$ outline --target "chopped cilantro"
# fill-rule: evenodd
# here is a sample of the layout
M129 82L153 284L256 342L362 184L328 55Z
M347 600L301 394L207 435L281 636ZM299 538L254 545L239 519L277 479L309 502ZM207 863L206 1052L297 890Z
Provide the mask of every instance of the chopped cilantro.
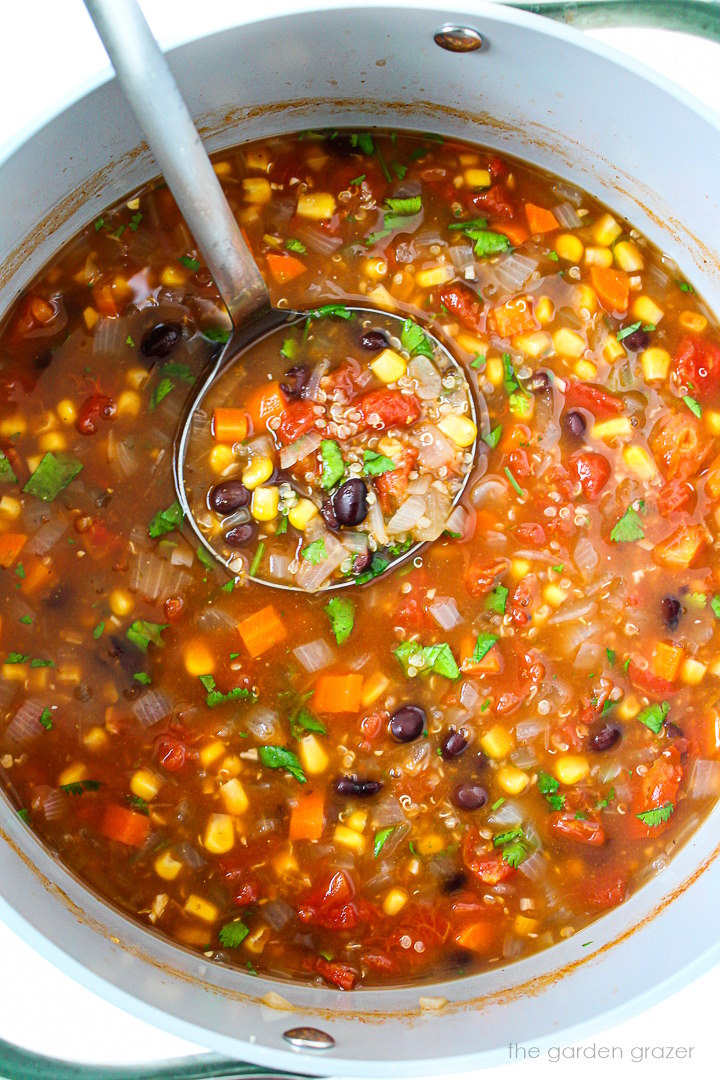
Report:
M29 654L25 654L18 652L10 652L3 663L11 665L27 663L30 659Z
M294 360L297 354L297 342L291 338L287 338L284 340L280 351L282 356L289 360Z
M720 620L720 594L716 594L711 601L710 605L713 612L716 617Z
M422 355L432 359L434 354L431 342L421 327L415 323L412 319L408 318L403 323L401 331L401 342L402 346L411 356L416 355Z
M476 370L481 370L485 367L486 361L486 356L483 354L478 354L473 359L470 364L471 369Z
M175 387L176 384L172 382L169 378L162 378L154 389L151 395L150 407L153 411Z
M249 933L249 929L245 923L238 919L224 925L220 929L218 934L219 942L223 948L236 948L240 946Z
M307 249L301 241L295 238L287 238L285 242L285 249L301 254L305 254Z
M525 493L513 475L509 467L505 466L504 471L507 477L517 494L522 497Z
M50 707L46 706L43 710L39 718L39 721L46 730L52 730L53 726Z
M98 640L103 634L105 627L105 623L100 621L95 627L92 632L92 636L94 640Z
M365 450L363 457L363 472L369 476L377 476L382 475L390 471L395 471L397 467L391 459L384 455L371 450Z
M139 795L132 795L129 800L129 804L135 811L147 816L149 815L149 807L147 801Z
M675 283L680 290L686 293L694 295L695 293L693 286L681 279L675 279Z
M464 232L467 228L484 229L487 227L487 220L484 218L477 218L454 223L449 225L448 228L451 231L456 230L460 230Z
M638 321L621 329L617 332L616 337L617 341L620 342L637 330L641 328L641 321Z
M255 700L255 696L251 690L244 688L236 687L225 693L219 691L216 687L215 679L211 674L198 676L199 680L207 692L206 701L207 707L212 709L231 701L240 700Z
M199 561L206 569L211 570L214 568L214 561L212 557L202 544L196 549L196 555Z
M509 590L505 587L501 585L496 585L489 593L485 600L485 610L500 614L504 614Z
M502 425L499 425L491 430L489 434L482 436L483 441L492 449L497 447L502 436L503 430Z
M334 440L324 439L320 445L322 468L321 485L324 490L330 490L340 481L345 474L345 465L339 445Z
M177 500L170 506L154 515L150 523L148 529L148 533L151 538L157 538L166 534L178 528L182 523L184 519L184 511Z
M547 256L550 260L558 262L559 260L559 255L554 251L549 251Z
M26 823L30 823L30 816L29 812L25 807L16 811L17 817L24 821Z
M502 834L496 835L493 839L493 846L502 848L502 855L503 861L515 869L528 856L528 845L521 828L518 827Z
M262 746L258 748L259 759L264 766L275 769L285 769L297 780L301 783L306 783L306 778L298 758L293 752L286 748L274 746Z
M143 651L146 651L151 643L157 647L163 647L162 633L170 624L158 624L142 620L138 620L133 622L127 631L126 635L129 640Z
M234 591L235 585L235 580L230 580L221 586L221 591L226 593L230 593Z
M473 652L471 658L471 663L478 663L486 656L490 649L494 646L498 639L496 635L485 633L480 633L477 637Z
M615 663L616 657L616 652L610 648L606 648L606 655L609 663L612 667Z
M509 353L503 353L502 357L504 372L504 379L503 386L506 394L509 396L520 389L511 357Z
M364 173L348 181L350 186L358 186L365 180L366 174Z
M541 771L538 774L537 785L539 793L544 795L548 803L553 810L561 810L565 806L565 794L558 794L559 782L547 772Z
M395 830L395 826L391 826L376 832L374 836L374 857L377 858L389 838Z
M47 668L51 667L55 668L55 664L53 660L42 658L33 658L30 662L31 669Z
M137 231L138 228L143 218L142 212L138 212L134 213L130 220L129 227L132 231Z
M319 307L307 313L308 320L325 318L330 317L338 317L349 321L355 317L354 313L346 305L338 304L327 304Z
M83 468L82 464L69 456L48 452L42 459L34 472L23 488L23 492L37 497L45 501L50 502L65 488L71 483Z
M17 482L17 477L13 470L5 453L0 449L0 483L13 482Z
M90 779L86 779L62 785L60 785L60 789L66 793L74 796L78 796L88 792L95 792L102 786L102 782Z
M424 674L434 673L453 680L460 678L460 672L449 644L443 643L430 646L423 646L416 642L404 641L393 652L407 675L410 667L418 669Z
M656 827L668 820L674 811L674 806L672 802L667 802L662 806L634 815L647 826L652 827Z
M355 603L348 598L336 597L330 600L325 608L331 622L331 627L338 645L343 644L351 634L354 625Z
M143 685L151 685L151 679L150 675L144 672L138 672L133 675L133 679L139 683Z
M19 618L19 622L26 625L32 625L33 620L31 615L24 615Z
M105 223L103 217L99 217L101 218L96 219L94 223L94 228L97 233L103 228Z
M261 540L258 545L249 569L249 573L251 577L255 576L262 562L265 550L265 543Z
M300 740L309 732L327 735L327 730L323 724L313 716L313 715L306 707L302 706L290 717L290 727L292 736L296 739Z
M14 574L21 579L25 579L26 575L23 564L20 562L15 566Z
M185 267L193 272L197 271L200 267L200 263L198 260L188 256L183 255L179 258L179 262Z
M507 250L510 246L510 242L507 236L502 234L487 230L467 229L464 234L474 241L474 254L480 257L496 254Z
M203 337L212 342L224 344L228 341L231 335L231 330L227 328L213 327L208 327L201 331Z
M665 701L659 704L655 703L650 705L643 709L638 716L638 720L646 726L656 734L659 734L662 729L664 721L669 711L670 707L669 702Z
M630 542L641 539L645 536L640 517L637 511L631 505L612 529L610 537L614 542Z
M320 538L307 545L301 552L301 557L312 565L316 565L328 557L324 539Z
M699 419L702 415L702 406L693 398L687 395L684 395L682 400L693 414Z
M415 215L421 211L422 207L422 200L420 195L406 198L386 198L386 205L391 212L400 215Z

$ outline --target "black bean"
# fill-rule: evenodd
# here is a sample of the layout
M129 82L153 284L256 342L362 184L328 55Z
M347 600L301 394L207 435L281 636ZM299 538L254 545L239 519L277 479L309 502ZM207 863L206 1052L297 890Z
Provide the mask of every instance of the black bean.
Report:
M533 392L539 392L548 390L550 387L550 379L548 374L546 371L538 370L532 374L528 382L528 388Z
M571 410L561 416L561 422L567 434L577 438L581 437L585 434L586 428L586 421L582 413L576 410Z
M667 722L664 722L664 729L667 736L672 739L683 737L683 730L675 723L671 721Z
M320 512L328 528L332 531L338 531L340 527L334 507L331 499L328 499L322 504Z
M441 755L444 760L451 760L460 756L467 749L468 740L461 732L451 729L443 739L441 745Z
M639 328L622 338L622 344L631 351L637 352L645 350L648 346L650 341L649 334L644 330Z
M231 547L242 547L247 545L253 538L256 532L256 527L253 523L247 522L233 527L225 534L224 539L225 543Z
M467 884L467 876L465 872L461 870L457 870L443 880L441 886L442 892L449 895L462 889Z
M141 340L140 349L141 354L148 358L163 359L169 356L180 340L182 335L182 326L177 323L171 322L169 323L159 323L146 332Z
M661 609L663 621L668 628L673 631L677 629L683 610L681 603L675 596L667 595L661 601Z
M388 340L385 334L381 330L375 329L364 332L361 338L360 343L362 347L370 351L380 351L388 346Z
M310 376L310 370L308 366L304 365L294 365L285 372L285 378L291 381L280 383L280 389L287 398L293 399L301 396L303 390L307 383Z
M352 572L357 575L362 574L370 568L372 561L372 553L368 551L364 553L355 555L352 567Z
M248 505L251 497L250 493L238 478L234 478L222 482L215 486L210 492L208 500L210 508L217 513L224 516Z
M489 797L486 789L482 786L473 782L465 782L454 788L450 795L451 802L458 808L462 810L473 811L482 808L487 802Z
M381 781L360 778L346 775L337 779L334 785L334 790L338 795L364 798L373 796L377 794L382 790L383 784Z
M343 158L347 158L353 155L358 155L362 152L357 145L357 139L353 139L352 133L336 133L325 139L325 146L338 157Z
M389 727L392 735L400 742L410 742L419 738L425 728L426 720L426 715L422 707L412 704L401 706L391 717Z
M612 749L618 745L622 738L622 731L618 726L611 724L598 724L591 731L589 739L589 744L591 749L599 752L604 752Z
M342 483L335 493L332 500L333 507L339 525L349 527L357 526L365 520L368 511L367 502L367 490L364 481L356 476Z

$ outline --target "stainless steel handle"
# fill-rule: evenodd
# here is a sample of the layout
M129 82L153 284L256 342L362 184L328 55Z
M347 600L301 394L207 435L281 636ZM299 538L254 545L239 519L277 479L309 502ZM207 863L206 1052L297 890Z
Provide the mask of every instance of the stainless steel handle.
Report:
M256 313L270 306L269 294L224 194L178 86L136 0L85 0L85 4L117 74L117 78L210 271L235 325L251 320Z
M715 0L529 0L499 0L502 5L519 9L566 23L578 29L597 29L622 26L635 27L656 27L668 30L680 31L720 42L720 4Z

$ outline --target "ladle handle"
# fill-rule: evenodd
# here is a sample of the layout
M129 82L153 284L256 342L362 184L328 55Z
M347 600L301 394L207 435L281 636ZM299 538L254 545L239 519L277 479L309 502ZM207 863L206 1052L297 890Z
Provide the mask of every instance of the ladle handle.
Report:
M200 250L235 326L248 321L271 305L265 284L231 210L180 90L136 0L85 0L85 4L112 63L119 82L185 220Z

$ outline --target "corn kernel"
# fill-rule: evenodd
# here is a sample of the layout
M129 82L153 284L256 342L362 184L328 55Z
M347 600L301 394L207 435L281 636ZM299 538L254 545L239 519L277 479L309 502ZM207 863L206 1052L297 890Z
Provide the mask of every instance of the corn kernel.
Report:
M364 275L374 281L379 281L387 275L388 269L388 265L386 259L379 257L374 257L365 260L363 267L363 271Z
M610 364L627 355L624 347L617 339L615 335L610 334L606 338L603 345L602 353L603 357L608 364Z
M366 708L375 703L390 685L388 678L382 672L376 672L364 679L361 695L361 705Z
M446 839L439 833L426 834L415 841L415 848L420 855L426 856L430 856L438 854L446 848Z
M368 814L367 810L356 810L349 816L345 823L346 826L356 832L363 833L367 824Z
M261 954L271 935L271 929L267 926L260 926L251 932L245 939L243 944L246 949L256 955Z
M613 256L611 251L605 247L587 247L585 251L584 260L585 264L591 266L599 266L605 268L611 267L613 262Z
M490 730L483 735L479 741L482 750L488 757L498 760L507 757L514 747L514 739L510 732L500 724L495 724Z
M671 360L670 354L665 349L658 347L652 347L645 350L640 357L645 379L649 381L661 380L667 378Z
M479 338L464 331L459 331L454 338L457 345L462 349L472 355L485 355L488 348L488 343L484 340Z
M375 306L385 310L394 311L398 308L395 298L387 289L384 285L378 284L368 294L368 299L372 301Z
M714 435L720 435L720 412L706 409L703 413L703 418L708 431Z
M516 335L513 340L513 345L527 356L533 359L539 359L550 355L553 350L553 342L550 334L544 331L531 332L533 333Z
M23 664L3 664L0 668L0 672L3 680L10 682L25 682L27 677L27 667Z
M581 357L587 348L586 341L581 335L566 327L562 327L552 335L553 342L556 352L561 356L577 359Z
M231 175L232 171L232 164L228 161L223 161L219 162L213 162L213 169L217 176L222 177L227 177Z
M531 571L531 565L529 561L523 558L514 558L511 562L510 569L510 573L514 580L519 580L526 576Z
M77 417L77 411L73 402L68 399L63 399L57 404L56 411L61 422L68 425L74 424Z
M259 219L259 211L257 206L253 205L247 205L237 213L238 223L242 226L256 223Z
M591 286L585 283L579 283L574 290L573 306L585 320L597 312L598 308L597 294Z
M277 516L279 504L279 488L275 486L256 488L253 492L251 507L251 513L255 520L262 521L271 521Z
M629 437L632 433L632 426L628 417L615 417L593 425L591 432L593 438L610 442L615 439Z
M184 909L187 914L208 923L214 923L218 917L219 912L216 906L198 895L193 893L187 898Z
M309 168L318 173L325 165L329 159L328 155L321 153L316 150L312 152L312 154L306 158L306 162Z
M622 228L618 223L611 215L606 213L597 222L593 230L593 235L597 244L608 248L622 233Z
M418 271L415 278L418 288L427 289L432 288L447 283L454 277L455 271L453 265L443 264L437 266L423 269Z
M0 420L0 435L10 438L15 434L22 435L26 433L27 429L27 422L25 418L21 416L16 415L14 416L6 417Z
M705 330L708 324L708 320L705 316L698 312L686 310L681 312L678 318L679 324L686 330L690 332L700 334Z
M407 365L405 359L392 349L386 348L381 351L369 366L376 377L386 384L395 383L407 372Z
M235 777L242 771L242 762L238 755L230 754L225 757L222 762L218 771L219 776Z
M296 873L298 869L298 864L292 849L292 845L288 845L276 855L272 862L273 868L276 876L286 879L290 877Z
M689 685L698 685L702 680L707 670L708 666L692 658L686 658L682 664L680 671L680 677L681 681Z
M664 315L664 311L656 305L654 301L645 294L636 298L632 305L632 314L638 319L645 323L653 325L659 324Z
M167 287L179 287L184 285L186 281L186 274L180 268L168 265L161 270L160 279L161 284Z
M582 781L589 775L589 764L586 758L581 755L564 755L556 760L554 771L556 779L561 783L567 785L573 785Z
M141 404L140 396L135 392L131 390L126 390L119 395L116 403L118 416L125 416L134 417L139 415Z
M387 436L385 436L378 441L378 449L380 453L392 459L396 459L403 453L403 444L397 439Z
M514 766L506 766L498 770L496 778L500 787L505 793L513 796L521 794L527 787L529 783L529 777L524 771Z
M558 608L567 598L568 593L556 584L552 583L547 583L543 590L543 598L545 602L553 608Z
M391 916L397 915L407 903L408 895L405 890L398 888L392 888L386 895L383 901L383 910L386 915Z
M185 668L188 674L193 677L198 677L202 675L212 674L215 670L216 666L214 653L209 644L204 639L192 639L185 644L183 650L183 659Z
M262 205L270 201L272 194L271 186L267 179L260 177L249 177L242 180L243 195L246 202L252 205Z
M489 171L485 169L471 168L467 168L464 172L463 178L466 186L472 188L488 188L491 184L491 177Z
M329 762L329 758L323 747L319 741L312 733L299 740L299 755L304 768L305 772L311 775L317 775L322 773L328 768Z
M63 786L80 782L88 778L88 770L86 765L81 762L76 762L67 766L63 769L58 778L58 786Z
M271 162L271 157L269 149L258 147L250 147L245 152L244 157L245 163L247 168L257 170L263 172L267 172Z
M209 455L209 460L210 466L213 472L219 475L223 474L235 461L235 457L231 446L223 444L215 444L212 448Z
M12 496L4 495L0 498L0 513L4 517L10 520L16 520L20 515L22 511L22 506L20 501Z
M486 377L494 387L498 387L503 384L504 378L504 366L500 357L492 357L487 360L485 372Z
M111 612L118 617L125 617L131 613L134 607L134 600L131 594L127 591L123 589L114 589L109 596L109 604Z
M639 479L643 481L649 480L656 474L656 468L653 460L646 450L642 447L635 445L631 445L623 448L623 458L629 470Z
M209 768L213 764L224 754L226 747L224 743L219 739L215 739L210 742L205 744L199 751L199 758L201 766L205 769Z
M235 830L232 816L225 814L212 814L208 820L204 836L204 847L213 854L224 854L230 851L235 843Z
M336 208L335 198L329 193L307 193L299 196L296 210L297 216L313 220L328 220L334 215Z
M102 727L96 725L92 727L83 735L82 740L84 746L89 750L93 752L99 752L106 748L108 741L108 736L106 730Z
M144 386L148 379L148 371L140 367L128 369L125 373L125 382L133 389L140 389Z
M641 252L635 243L631 241L622 241L614 245L613 253L616 264L623 270L629 273L634 273L644 269L644 261Z
M479 160L478 154L470 152L462 152L458 154L458 161L460 165L465 166L476 165Z
M142 799L146 802L151 802L157 795L160 788L160 780L152 771L146 768L141 768L134 773L130 781L130 789L132 794Z
M555 309L553 301L548 296L541 296L535 304L534 313L535 317L542 326L547 325L553 321L555 314Z
M343 825L337 825L334 834L334 842L360 853L364 851L366 845L366 841L364 836Z
M468 417L451 413L444 416L438 423L438 428L459 447L464 448L472 446L477 436L477 428L473 420Z
M164 851L156 857L153 865L156 874L163 879L170 881L175 880L183 867L182 863L171 855L169 851Z
M288 512L288 518L289 524L299 531L304 531L310 522L318 513L317 505L309 499L301 498Z
M537 933L541 925L539 920L530 917L522 914L517 914L513 923L513 929L516 934L523 936L533 933Z
M237 815L245 813L249 805L249 801L245 792L245 789L238 779L234 777L224 784L220 784L220 794L228 812Z
M632 720L639 712L641 707L640 703L634 694L630 694L621 700L616 708L615 713L619 719L626 720Z
M558 236L555 242L554 247L556 252L561 259L575 263L579 263L583 255L584 250L584 246L581 240L576 236L570 233L566 233Z
M575 364L573 369L576 375L581 379L585 381L590 381L596 378L598 373L597 367L592 361L585 359L580 359Z
M92 330L99 318L98 312L92 307L88 306L83 311L83 319L87 330Z
M272 460L268 457L261 457L253 458L243 471L241 477L243 485L249 490L253 490L258 487L270 478L274 470L274 465Z

